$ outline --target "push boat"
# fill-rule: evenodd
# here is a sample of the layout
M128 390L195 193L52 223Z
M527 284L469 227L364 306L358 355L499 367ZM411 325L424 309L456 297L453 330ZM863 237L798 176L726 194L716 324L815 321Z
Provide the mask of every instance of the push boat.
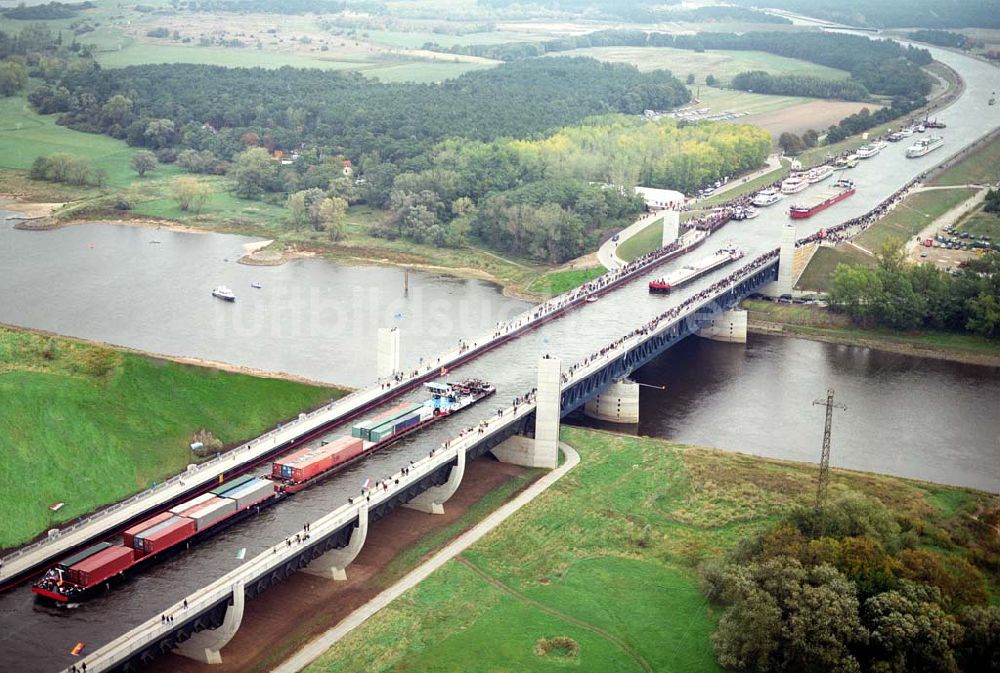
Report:
M834 172L834 168L832 166L824 164L810 169L806 174L807 183L814 184L824 180L832 176Z
M793 219L801 219L810 217L815 214L854 194L855 186L853 181L841 178L837 180L831 188L790 207L789 214Z
M107 590L127 577L192 545L276 503L285 496L276 490L273 483L267 479L246 475L224 483L208 492L185 501L164 512L150 517L125 530L114 542L106 541L88 547L60 561L32 585L31 590L41 602L56 604L79 603Z
M931 136L929 137L920 139L907 148L906 155L909 158L916 158L924 156L934 150L943 146L943 137L939 136Z
M805 189L809 186L809 182L800 175L794 175L782 181L781 188L781 192L784 194L791 194L799 192Z
M752 200L752 205L759 207L765 207L778 202L782 197L780 191L774 188L766 188L756 194Z
M212 294L215 297L230 302L235 302L236 296L234 292L226 286L222 285L213 289Z
M423 427L462 410L495 393L494 385L477 379L469 379L461 382L444 384L433 382L423 384L432 395L422 403L401 403L374 417L353 425L350 434L323 445L303 449L274 461L269 477L278 493L291 495L336 472L349 462L382 448Z
M744 252L735 246L730 246L719 250L713 254L683 267L659 279L649 283L649 293L654 294L669 294L673 289L681 286L725 264L738 260L743 257Z

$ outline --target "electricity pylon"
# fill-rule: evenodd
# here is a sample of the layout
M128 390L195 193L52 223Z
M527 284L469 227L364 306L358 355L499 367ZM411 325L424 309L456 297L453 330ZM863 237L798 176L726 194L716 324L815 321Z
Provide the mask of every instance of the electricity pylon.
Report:
M818 399L813 401L813 405L821 405L826 407L825 427L822 448L819 477L815 507L817 514L821 514L825 504L829 479L829 469L831 434L832 421L834 407L846 411L847 407L842 404L834 402L834 391L831 387L827 392L826 399Z

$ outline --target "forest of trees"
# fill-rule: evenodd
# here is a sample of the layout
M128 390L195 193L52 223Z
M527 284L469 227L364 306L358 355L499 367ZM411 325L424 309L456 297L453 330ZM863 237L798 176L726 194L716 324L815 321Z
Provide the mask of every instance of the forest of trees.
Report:
M695 35L676 35L638 30L605 30L578 36L571 36L547 41L485 45L459 45L444 49L432 43L426 44L425 48L452 53L460 53L508 61L531 58L548 53L589 47L628 46L668 47L701 51L713 49L762 51L844 70L851 74L851 81L873 94L893 96L900 95L925 95L930 92L931 80L919 67L930 63L932 59L927 49L904 46L890 40L871 40L863 36L819 32L801 33L762 31L739 34L721 33L699 33Z
M993 339L1000 339L1000 256L991 255L971 260L958 276L953 276L929 264L916 265L906 264L901 248L889 244L879 252L879 263L875 267L839 265L833 274L830 301L831 307L848 315L857 322L868 325L880 325L907 330L921 327L969 332Z
M754 538L745 539L721 561L712 561L702 567L703 589L709 599L724 609L713 641L718 662L729 670L751 673L791 673L811 671L851 673L992 673L999 669L1000 606L991 605L984 570L993 571L1000 563L1000 545L993 529L998 523L996 512L979 517L965 513L940 523L899 515L880 502L851 492L828 503L820 512L801 507Z
M94 7L93 3L88 1L77 3L63 3L54 1L46 4L28 5L23 3L8 9L0 10L0 14L9 19L24 20L53 20L74 18L78 11Z
M648 108L669 109L689 101L690 93L682 83L665 71L642 73L632 66L600 63L595 60L578 58L525 61L467 74L442 84L380 83L356 73L300 69L243 69L181 64L137 66L107 71L97 67L67 71L62 78L43 83L28 98L41 113L61 113L60 123L80 130L104 133L150 149L173 147L207 150L225 160L246 148L245 135L252 132L267 149L293 150L306 146L312 154L342 153L356 162L369 154L404 168L419 167L422 156L439 140L454 136L485 140L503 136L524 137L579 121L590 115L617 112L637 114ZM170 131L161 129L163 120L171 122Z
M714 124L679 127L668 119L657 123L615 115L569 127L539 140L500 140L489 143L456 139L443 142L432 155L430 168L396 175L386 198L384 190L369 189L370 202L388 207L394 213L388 226L375 233L439 245L458 245L470 233L492 247L524 257L557 264L592 249L604 232L624 225L645 206L633 193L634 184L692 190L721 178L760 166L770 150L769 133L748 125Z
M773 75L763 71L748 71L737 75L730 83L730 88L764 94L804 96L817 98L861 101L870 98L870 93L861 83L848 80L837 80L799 75Z
M879 28L907 27L950 28L974 27L985 28L1000 28L1000 0L840 0L834 1L802 0L770 0L768 6L849 25ZM736 0L739 5L756 6L760 0Z
M906 36L911 40L924 42L940 46L966 49L970 49L975 45L975 40L963 34L954 32L941 30L926 29L911 32Z

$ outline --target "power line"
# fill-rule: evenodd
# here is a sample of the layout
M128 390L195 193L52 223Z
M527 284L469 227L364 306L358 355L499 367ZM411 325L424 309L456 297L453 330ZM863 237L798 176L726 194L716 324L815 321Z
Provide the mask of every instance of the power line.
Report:
M825 399L818 399L813 401L813 405L826 406L825 425L815 507L816 512L822 520L822 511L825 504L829 479L829 467L832 421L834 408L838 408L844 411L848 410L846 405L834 402L835 389L829 388Z

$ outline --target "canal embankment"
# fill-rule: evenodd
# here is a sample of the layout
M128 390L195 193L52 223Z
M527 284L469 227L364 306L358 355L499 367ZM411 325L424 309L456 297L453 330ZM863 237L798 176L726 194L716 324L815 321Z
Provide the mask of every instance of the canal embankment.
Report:
M1000 366L1000 343L974 335L925 330L908 332L879 328L865 328L853 324L849 318L818 305L786 304L749 298L741 304L748 312L748 328L752 333L784 336L885 351L926 358L989 366Z

